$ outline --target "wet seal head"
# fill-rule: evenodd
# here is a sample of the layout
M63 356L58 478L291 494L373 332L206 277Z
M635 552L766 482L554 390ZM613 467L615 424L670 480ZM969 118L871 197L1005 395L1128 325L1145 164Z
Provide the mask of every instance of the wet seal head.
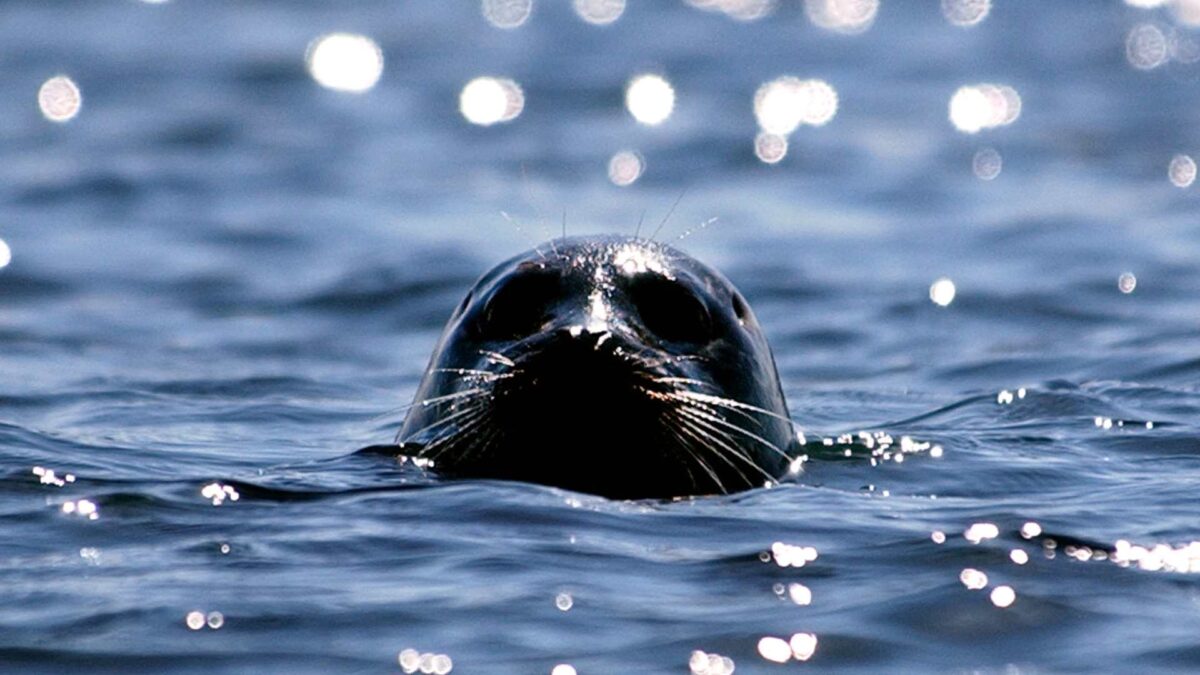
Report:
M674 248L647 239L610 236L559 239L498 265L476 283L449 320L397 438L404 452L443 476L506 479L544 484L615 498L660 498L733 492L769 484L786 472L797 443L769 346L747 302L723 275Z

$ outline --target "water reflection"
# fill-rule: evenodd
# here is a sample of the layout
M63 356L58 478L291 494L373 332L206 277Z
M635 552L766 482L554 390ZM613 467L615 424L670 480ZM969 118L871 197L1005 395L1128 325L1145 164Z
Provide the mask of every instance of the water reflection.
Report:
M353 93L366 92L375 86L381 77L384 65L382 50L374 41L366 36L346 33L335 33L322 36L310 43L306 55L307 68L314 80L324 87L334 90Z
M941 0L942 12L946 19L953 24L962 27L968 27L976 25L986 18L991 9L991 0Z
M1003 164L1003 159L999 152L992 148L982 148L975 153L972 162L972 168L973 172L979 179L987 181L994 180L1001 172Z
M669 82L659 75L645 74L633 78L627 87L625 100L628 111L638 122L648 125L657 125L668 119L674 109L675 93Z
M1006 585L1002 585L993 589L989 597L992 603L997 607L1006 608L1012 605L1016 599L1016 595L1013 588Z
M470 122L477 125L486 126L515 119L522 113L525 103L524 93L518 84L510 79L490 77L479 77L469 82L463 89L460 95L460 112Z
M807 16L818 27L835 32L850 34L862 33L869 29L875 20L879 7L879 0L805 0L805 8Z
M930 300L939 306L945 307L952 303L956 295L956 288L954 283L950 278L942 277L933 282L930 287L929 292Z
M525 23L532 12L533 4L532 0L483 0L481 10L484 17L491 25L503 29L513 29L519 27Z
M1192 185L1196 178L1197 174L1197 164L1191 156L1184 154L1178 154L1173 157L1168 166L1168 177L1171 183L1177 187L1182 188L1186 188Z
M988 128L1010 125L1019 118L1022 106L1021 98L1015 89L1008 85L985 84L962 86L952 96L949 106L949 119L958 130L972 134Z
M688 664L690 673L694 675L730 675L735 672L735 663L731 658L718 654L696 650L691 653Z
M639 154L633 151L619 151L611 157L608 164L608 177L613 184L624 187L632 184L641 176L645 169L645 162Z
M829 122L837 112L838 100L836 91L825 81L813 79L805 80L786 75L763 85L755 92L754 109L759 126L766 132L779 135L788 135L802 124L820 126Z
M770 164L778 163L787 155L789 144L786 136L763 131L755 136L755 153L758 158L765 163Z
M424 652L409 648L403 650L398 654L397 661L403 672L410 674L419 672L425 674L445 675L453 670L453 661L447 654Z
M1126 38L1126 57L1129 63L1137 69L1146 70L1153 69L1167 62L1169 55L1167 38L1161 29L1156 25L1147 23L1135 26L1131 29Z
M1129 294L1133 293L1137 285L1137 280L1134 274L1127 272L1121 274L1118 279L1118 289L1124 294Z
M689 5L707 11L714 11L723 13L731 18L741 21L752 21L760 19L774 12L778 5L778 0L685 0Z
M72 119L79 113L82 102L81 92L75 82L65 75L60 75L51 78L44 82L39 89L37 99L39 108L44 117L51 121L63 123Z
M625 10L626 0L574 0L573 7L578 16L589 23L597 25L608 25L619 19Z

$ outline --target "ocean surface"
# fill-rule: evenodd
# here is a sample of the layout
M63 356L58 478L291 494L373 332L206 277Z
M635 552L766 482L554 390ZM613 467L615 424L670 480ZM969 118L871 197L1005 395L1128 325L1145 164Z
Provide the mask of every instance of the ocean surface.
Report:
M438 673L1161 672L1200 670L1200 195L1189 155L1200 155L1200 74L1196 2L1145 10L1117 0L998 1L986 16L969 18L983 3L883 1L780 3L761 18L755 2L631 2L611 25L591 23L624 4L537 0L526 17L521 3L422 0L272 1L8 0L0 11L0 222L0 325L0 672L121 672ZM739 494L672 502L620 502L528 484L444 480L356 449L393 440L442 325L475 278L499 261L562 232L650 232L724 271L746 294L771 340L794 420L819 447L794 482ZM824 82L837 94L837 113L759 141L781 161L756 157L755 91L781 75ZM341 91L317 82L313 40L338 30L371 38L383 57L383 72L344 78ZM481 75L512 79L524 104L474 125L459 107L462 88ZM647 72L669 81L675 103L660 124L641 124L625 107L626 84ZM863 432L876 444L843 456L838 436ZM622 150L637 170L610 176L610 160Z

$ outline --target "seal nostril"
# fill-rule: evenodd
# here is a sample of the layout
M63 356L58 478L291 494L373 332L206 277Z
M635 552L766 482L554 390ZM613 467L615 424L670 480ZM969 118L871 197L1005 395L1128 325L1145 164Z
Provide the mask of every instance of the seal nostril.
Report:
M644 326L660 338L669 342L700 343L710 339L712 332L712 320L707 306L696 294L681 282L657 275L645 274L632 278L627 290Z
M745 300L740 294L741 293L734 292L731 301L735 316L743 325L747 322L750 313L749 308Z
M543 330L552 313L554 303L561 293L561 276L541 271L521 275L508 280L494 291L484 306L476 328L479 336L488 340L501 340L522 338Z

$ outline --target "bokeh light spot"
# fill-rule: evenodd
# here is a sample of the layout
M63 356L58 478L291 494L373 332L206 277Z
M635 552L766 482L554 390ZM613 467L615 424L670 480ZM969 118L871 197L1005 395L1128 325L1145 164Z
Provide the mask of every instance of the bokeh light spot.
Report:
M966 133L976 133L984 129L1012 124L1019 118L1022 107L1022 101L1016 89L1006 85L981 84L961 87L952 96L949 106L949 119L957 129Z
M784 76L763 84L756 92L754 100L754 110L760 128L769 133L780 135L790 134L801 124L820 126L829 122L837 113L838 99L836 91L825 81L813 79L805 80L790 76Z
M625 98L626 106L631 115L640 123L648 125L658 125L667 119L672 113L675 102L675 93L669 82L659 75L648 74L635 77L628 85Z
M573 4L576 14L586 22L596 25L606 25L614 22L622 16L626 6L626 0L574 0Z
M533 0L483 0L481 10L484 17L491 25L503 29L512 29L522 26L527 20L532 12Z
M195 631L200 630L206 625L206 618L204 613L200 611L192 611L187 614L185 618L186 625L189 629Z
M998 586L991 591L990 598L991 602L997 607L1006 608L1012 605L1016 598L1015 591L1009 586Z
M645 163L641 156L635 151L619 151L611 157L608 164L608 177L613 184L624 187L632 184L641 176L645 169Z
M780 638L767 636L760 639L757 645L757 650L759 654L763 659L777 663L785 663L791 659L792 655L792 651L788 642Z
M1158 26L1151 24L1139 24L1131 29L1126 38L1126 57L1129 63L1134 67L1141 70L1150 70L1162 65L1168 61L1170 55L1167 38Z
M973 568L967 568L962 570L959 577L960 582L969 590L980 590L986 587L988 583L987 575L981 571Z
M952 303L956 294L956 288L954 283L951 279L943 277L938 279L930 286L929 295L931 300L938 306L945 307Z
M759 160L768 164L775 164L781 161L787 154L789 146L787 136L766 132L760 132L755 139L755 153Z
M1003 162L1002 158L999 152L992 148L982 148L975 153L972 162L972 168L973 172L979 179L987 181L993 180L1001 173Z
M375 86L380 78L384 67L383 54L376 42L366 36L346 33L333 33L316 38L309 46L305 57L310 74L317 83L332 90L354 93L366 92Z
M690 674L695 675L732 675L735 671L735 664L731 658L715 653L707 653L700 650L696 650L691 653L688 664Z
M1127 272L1120 275L1118 279L1118 287L1121 292L1125 294L1129 294L1133 293L1137 285L1137 280L1134 274Z
M986 18L991 9L991 0L942 0L941 5L943 14L949 22L957 26L964 27L974 26Z
M11 249L7 243L4 240L0 239L0 271L6 267L11 263L12 257Z
M463 89L460 95L460 110L465 119L476 125L487 126L501 122L508 122L519 116L523 110L525 103L524 93L517 83L509 79L490 77L479 77L469 82Z
M870 28L874 21L879 8L879 0L805 0L806 14L815 25L826 30L848 34L855 34L864 32Z
M51 78L44 82L39 89L37 98L39 107L44 117L51 121L63 123L72 119L79 113L82 103L81 93L75 82L65 75L59 75Z
M817 647L818 640L815 634L809 633L797 633L791 637L788 644L792 653L793 658L799 661L807 661L814 655Z
M1197 172L1197 164L1191 156L1184 154L1174 155L1168 166L1168 176L1171 183L1177 187L1182 188L1186 188L1192 185L1196 178Z

